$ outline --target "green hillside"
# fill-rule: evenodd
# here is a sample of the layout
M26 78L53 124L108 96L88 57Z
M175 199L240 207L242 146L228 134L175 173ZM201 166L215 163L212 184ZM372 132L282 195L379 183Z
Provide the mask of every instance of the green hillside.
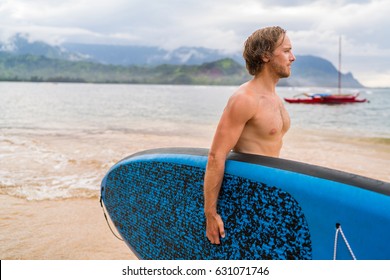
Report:
M73 61L53 59L42 56L26 55L19 55L17 56L2 52L0 55L0 80L5 81L25 81L48 82L76 82L99 83L135 83L158 84L199 84L222 85L231 85L238 84L250 78L246 73L245 68L231 59L225 59L210 63L195 66L187 65L162 65L153 67L149 66L127 66L107 65L98 63L82 61Z

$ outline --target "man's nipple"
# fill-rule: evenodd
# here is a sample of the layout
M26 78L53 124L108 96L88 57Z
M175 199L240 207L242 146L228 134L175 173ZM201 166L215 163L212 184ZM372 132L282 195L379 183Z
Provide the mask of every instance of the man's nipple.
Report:
M270 130L269 135L273 135L277 133L277 129L275 128L274 128Z

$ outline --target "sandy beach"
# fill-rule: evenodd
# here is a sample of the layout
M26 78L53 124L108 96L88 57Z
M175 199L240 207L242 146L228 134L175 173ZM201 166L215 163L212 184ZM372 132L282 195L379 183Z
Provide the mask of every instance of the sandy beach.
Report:
M3 215L0 220L0 259L19 260L119 260L137 259L124 242L119 240L111 233L104 216L99 200L100 193L96 190L83 194L86 198L53 199L35 200L23 198L23 191L12 195L6 194L7 188L3 186L0 190L0 200ZM37 163L27 159L13 157L15 162L0 166L16 173L23 161L29 160L30 164L29 168L50 178L52 172L63 172L63 176L85 169L84 173L92 169L97 175L93 183L98 187L104 175L113 164L123 158L137 151L159 147L166 147L178 145L187 146L206 144L209 140L190 137L164 136L141 134L129 134L121 133L107 133L100 135L80 135L72 139L67 135L47 135L41 134L29 135L29 141L36 143L48 150L57 152L66 157L66 165L53 171L53 165ZM84 150L84 155L79 151Z
M136 259L125 243L115 238L109 229L104 218L98 199L73 199L50 201L32 201L28 202L22 199L1 195L0 200L3 208L7 209L7 215L3 216L1 223L1 234L0 238L1 246L0 253L2 259L41 260L101 260Z
M0 259L45 260L127 260L136 259L135 255L129 250L125 243L114 237L107 225L99 201L99 191L93 190L88 198L81 198L30 200L17 195L7 194L5 189L1 189L0 202L2 206L2 216L0 222ZM390 145L384 141L366 138L357 139L319 131L315 132L291 129L285 140L282 157L337 169L390 182L388 167L390 155ZM203 147L207 148L211 141L213 128L209 132L198 138L190 136L177 136L117 133L109 133L98 135L81 135L72 140L67 137L55 135L44 135L36 134L33 140L40 143L46 147L52 146L56 149L61 149L61 154L66 156L68 165L61 172L71 172L75 168L95 169L97 175L96 184L98 184L110 166L115 162L130 154L141 150L160 147L172 147L176 146ZM87 156L77 150L85 150L96 150ZM93 161L87 157L95 157ZM31 166L38 170L39 166Z

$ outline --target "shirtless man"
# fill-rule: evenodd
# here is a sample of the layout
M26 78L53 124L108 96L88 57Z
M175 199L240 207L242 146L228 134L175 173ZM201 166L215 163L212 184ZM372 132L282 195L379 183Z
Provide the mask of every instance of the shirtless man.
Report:
M204 207L206 219L206 234L211 243L220 245L220 237L224 238L225 234L223 221L217 211L217 201L223 179L226 159L230 151L278 157L282 146L282 139L291 124L289 116L276 92L276 86L280 78L288 77L291 72L291 65L295 58L292 52L292 46L285 30L279 27L268 27L256 31L246 40L243 54L248 72L255 77L241 86L230 98L218 124L209 153L204 182Z

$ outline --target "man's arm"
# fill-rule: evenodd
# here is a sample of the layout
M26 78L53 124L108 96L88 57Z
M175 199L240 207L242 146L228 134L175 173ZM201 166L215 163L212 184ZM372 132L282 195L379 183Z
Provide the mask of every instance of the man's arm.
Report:
M239 139L247 121L251 119L257 110L257 102L250 96L243 94L236 94L231 97L222 115L216 131L214 137L209 153L204 182L204 208L206 219L206 234L211 243L216 244L220 244L220 235L223 239L225 235L223 222L220 216L217 212L217 203L220 190L223 179L226 158L229 153L234 147Z

